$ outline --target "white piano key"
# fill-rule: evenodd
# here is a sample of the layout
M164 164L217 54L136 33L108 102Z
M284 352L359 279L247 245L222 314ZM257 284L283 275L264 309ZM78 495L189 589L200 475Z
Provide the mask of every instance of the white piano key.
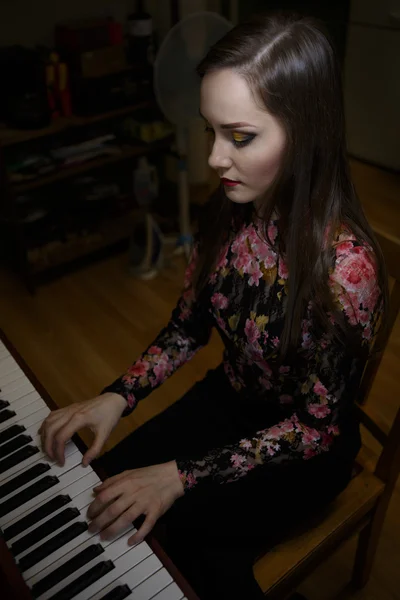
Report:
M0 389L2 389L7 385L12 382L14 382L21 379L26 380L27 378L23 371L19 368L15 370L3 375L0 379Z
M22 423L21 423L25 428L25 430L21 433L24 435L30 436L34 439L38 435L40 440L40 436L38 433L39 427L40 429L40 424L34 424L29 427L26 427L26 425ZM0 451L3 444L1 442L0 444ZM9 440L5 442L3 442L4 444L8 443Z
M134 589L134 583L131 587L132 593L127 597L131 600L150 600L157 593L173 582L173 580L171 576L164 567ZM123 577L128 577L129 573Z
M42 399L38 399L33 402L25 407L14 416L0 424L0 432L14 424L19 423L25 424L25 422L29 416L42 409L47 408L47 414L50 412L47 406ZM9 408L12 410L12 407Z
M74 556L84 548L91 545L100 543L100 537L98 533L91 533L88 531L84 531L83 533L60 548L39 562L24 573L24 577L27 582L30 578L39 573L41 580L44 570L55 565L60 559L64 561L68 560L73 553ZM104 546L104 542L102 542L102 546Z
M34 390L34 391L22 396L16 400L15 400L11 403L10 404L9 408L18 413L20 413L22 409L30 404L35 401L41 398L37 391Z
M11 469L0 474L0 484L6 480L16 475L21 471L26 470L27 466L32 466L35 462L44 461L48 462L53 465L57 464L57 461L51 459L43 450L41 444L41 436L37 433L40 425L36 423L19 434L14 439L20 435L29 436L33 439L25 446L30 445L39 448L39 452L38 452L27 459L16 465ZM72 454L79 451L76 445L71 440L66 443L64 450L64 457L67 458ZM16 452L20 451L22 449L20 448L8 454L7 458L12 456ZM3 445L4 444L0 444L0 452ZM6 445L8 442L4 442Z
M84 478L87 473L86 468L79 464L79 465L68 471L59 477L60 481L49 489L35 497L13 511L9 513L0 519L0 527L6 527L15 517L22 516L33 508L47 500L51 497L60 493L65 493L61 490L66 490L65 494L68 493L68 485L81 478ZM51 475L51 469L43 475L31 482L31 486L44 476Z
M23 395L10 403L10 408L15 411L18 412L24 407L41 398L39 394L35 389L34 391L30 392L27 394Z
M52 554L51 556L44 559L32 567L28 570L24 572L24 578L29 587L32 587L36 582L40 581L49 574L67 562L85 549L93 544L101 543L102 547L105 548L112 544L117 540L129 533L129 536L137 531L132 524L115 539L100 541L98 533L92 534L85 532Z
M114 582L101 592L90 599L91 600L97 600L102 598L107 593L119 585L128 585L132 591L131 592L127 599L132 600L150 600L159 592L168 586L173 580L171 576L165 568L162 568L140 584L136 586L134 569L124 574L120 580ZM178 600L183 596L182 592L181 595L176 597Z
M11 547L15 542L29 534L37 528L45 524L50 519L54 517L68 508L76 508L81 511L82 515L85 516L88 507L95 498L92 488L89 488L77 496L69 503L64 505L60 508L45 517L19 534L10 539L6 542L8 547Z
M125 583L132 589L130 596L131 600L182 600L183 594L145 541L133 548L127 545L127 540L136 530L131 524L128 531L122 533L117 540L107 540L100 542L105 551L96 561L113 560L115 567L112 571L76 596L73 600L97 600L120 584ZM93 487L101 482L92 469L82 467L81 462L82 456L73 443L69 442L66 447L71 450L67 458L67 471L43 455L41 448L29 466L25 464L17 465L17 472L10 470L3 482L10 480L37 462L47 462L52 466L48 471L28 484L29 487L48 475L57 475L60 479L59 483L9 514L0 523L0 527L10 526L52 498L60 494L68 494L72 500L50 515L42 519L8 542L9 548L14 543L69 507L75 507L82 512L76 520L86 519L86 511L94 497ZM30 444L40 447L38 430L50 411L38 392L13 357L6 346L0 340L0 398L10 402L8 409L16 412L15 416L0 425L0 432L16 424L24 425L25 429L23 433L33 438ZM24 579L32 585L63 564L85 548L100 541L98 534L89 534L85 532L23 574ZM74 580L96 563L92 562L70 577ZM56 531L56 535L75 521L71 522ZM138 548L143 548L143 554L138 557ZM43 538L39 544L43 544L47 538ZM26 553L34 550L34 545ZM53 587L51 595L56 593ZM73 460L69 461L70 456L74 456ZM73 466L74 461L80 463ZM126 539L121 539L126 533Z
M127 541L130 534L119 538L105 549L103 553L98 556L67 577L63 579L45 593L39 596L40 600L49 600L54 595L66 587L99 563L110 560L115 562L124 554L131 551L132 547L128 545Z
M0 346L0 357L10 356L10 353L5 346Z
M76 497L86 490L91 489L98 484L100 480L94 471L91 468L86 477L83 477L73 482L68 481L68 484L64 490L60 491L58 487L56 492L53 492L54 488L51 489L51 495L39 504L43 504L59 494L64 494L70 496L72 503ZM7 527L12 525L21 518L26 516L39 506L34 506L33 508L16 517L7 523Z
M27 445L30 445L41 448L40 447L41 440L40 435L34 433L33 435L29 434L27 434L25 430L18 435L30 436L32 439L26 445L19 448L18 449L8 453L8 454L1 458L0 457L0 461L4 459L5 458L11 457L15 452L17 452L22 449ZM0 446L0 452L2 448L2 443ZM15 436L18 437L20 436ZM17 438L12 438L15 439Z
M22 461L10 469L0 474L0 485L16 476L38 462L48 462L52 467L57 465L56 461L50 460L47 454L40 449L40 444L36 444L31 441L31 445L39 447L39 452ZM71 441L66 444L64 453L65 459L69 459L71 455L79 451L75 444Z
M40 451L34 454L0 475L0 485L4 484L4 483L20 474L24 471L33 466L38 462L49 462L48 457ZM2 501L4 499L0 499Z
M0 360L0 388L1 386L2 378L8 374L13 372L17 370L21 370L18 364L12 356L11 355Z
M26 416L20 424L24 425L27 429L33 425L37 425L37 430L39 430L41 424L50 412L50 410L46 405L38 410Z
M32 439L25 445L29 445L37 447L40 449L41 439L40 435L36 433L31 434L27 434L27 432L25 431L18 435L22 435L27 436L29 435ZM11 452L2 458L7 458L12 456L15 452L17 452L25 447L26 446L22 446L22 447L18 449ZM2 445L0 445L0 450L1 452Z
M33 545L29 548L22 552L16 557L18 561L38 548L51 539L55 537L74 524L80 522L85 522L89 524L90 522L86 515L86 510L84 513L77 516L66 524L50 534L44 537L38 542Z
M174 582L153 597L152 600L185 600L182 592L176 583ZM131 599L131 595L127 598Z
M38 409L35 407L39 405L38 403L40 402L40 408L47 406L43 399L39 397L32 402L29 402L25 405L19 408L18 411L16 410L18 416L20 416L22 420L27 416ZM32 409L33 405L35 409L33 412ZM12 409L14 410L13 406Z
M70 442L75 449L70 455L66 456L64 464L62 466L55 462L49 461L51 465L51 474L60 477L65 475L68 471L79 467L79 472L83 474L78 477L87 475L87 468L83 467L81 463L82 459L82 455L75 445L71 442Z
M10 401L10 405L14 401L31 392L36 390L31 383L27 378L20 378L1 388L0 397L4 400Z
M73 455L68 456L63 467L44 459L38 462L49 464L50 469L45 472L36 479L31 481L17 489L17 490L5 496L0 498L1 503L5 502L17 495L30 486L39 481L44 477L50 475L60 477L60 476L79 464L81 461L81 455L78 450L72 454ZM7 483L15 478L15 474L11 475L7 479L2 482L3 484Z
M151 551L150 547L144 542L141 543L130 551L124 554L114 562L115 568L80 593L74 596L74 600L86 600L95 594L102 590L112 582L118 579L135 565L135 577L138 585L153 574L163 566L158 558L153 554L148 555Z

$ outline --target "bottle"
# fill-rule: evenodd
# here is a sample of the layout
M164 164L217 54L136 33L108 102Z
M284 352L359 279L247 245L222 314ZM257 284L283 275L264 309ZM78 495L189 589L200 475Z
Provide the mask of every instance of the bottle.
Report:
M154 59L153 52L153 44L152 40L153 32L153 23L151 15L145 11L143 7L144 3L143 0L137 0L135 12L128 15L128 59L131 64L145 66L152 64Z
M158 176L156 167L148 162L147 158L144 156L139 158L137 166L133 173L133 182L134 194L139 207L149 207L157 196L158 192Z

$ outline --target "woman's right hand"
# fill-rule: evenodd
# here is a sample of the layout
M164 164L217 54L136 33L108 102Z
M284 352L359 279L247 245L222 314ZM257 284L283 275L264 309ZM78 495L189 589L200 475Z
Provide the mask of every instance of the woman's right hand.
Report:
M64 453L65 445L75 433L84 427L89 427L95 435L94 441L83 457L82 464L86 466L99 455L104 444L111 432L118 422L127 404L125 399L120 395L113 393L106 393L90 400L72 404L64 408L52 411L43 422L39 430L41 437L43 449L51 459L56 461L63 467L65 459Z

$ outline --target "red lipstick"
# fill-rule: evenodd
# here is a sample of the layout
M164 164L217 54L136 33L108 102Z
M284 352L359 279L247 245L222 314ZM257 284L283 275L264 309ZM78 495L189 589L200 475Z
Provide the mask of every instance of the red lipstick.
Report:
M236 185L240 184L240 181L236 181L225 178L221 178L222 183L226 186L231 187L238 186Z

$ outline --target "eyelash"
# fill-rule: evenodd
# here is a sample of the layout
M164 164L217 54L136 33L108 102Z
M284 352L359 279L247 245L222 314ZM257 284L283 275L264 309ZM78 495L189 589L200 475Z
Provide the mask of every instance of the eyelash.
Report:
M237 141L233 139L231 140L233 144L236 148L241 148L247 145L255 138L255 134L249 134L246 138L246 139L241 141ZM205 127L204 132L209 132L214 134L214 130L210 127Z

